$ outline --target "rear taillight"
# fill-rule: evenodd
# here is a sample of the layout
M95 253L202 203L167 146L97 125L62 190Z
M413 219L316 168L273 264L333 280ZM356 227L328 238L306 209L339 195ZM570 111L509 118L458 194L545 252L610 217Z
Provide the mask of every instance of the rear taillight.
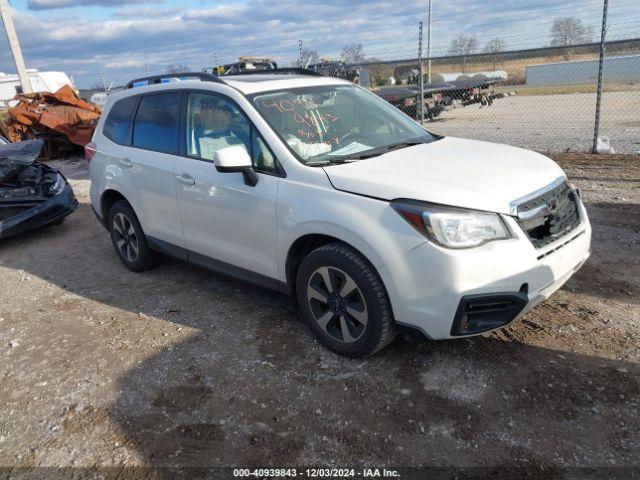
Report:
M85 159L89 162L91 161L97 150L96 151L96 146L94 142L90 142L89 144L85 145L84 149L85 155Z

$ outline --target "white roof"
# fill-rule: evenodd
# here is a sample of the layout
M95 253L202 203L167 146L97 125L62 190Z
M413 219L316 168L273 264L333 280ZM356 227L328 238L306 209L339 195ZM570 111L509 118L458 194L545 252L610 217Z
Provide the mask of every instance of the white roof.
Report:
M251 94L261 92L292 88L331 85L350 84L350 82L343 80L329 77L306 75L268 74L254 74L250 75L241 75L222 77L225 83L239 90L245 94Z
M307 75L269 74L253 74L249 75L233 75L221 77L224 84L236 89L246 95L268 91L273 91L282 89L306 87L330 85L351 85L351 82L330 77ZM182 88L186 89L193 88L201 88L206 85L218 85L220 83L188 79L190 80L176 81L166 83L147 85L121 91L122 95L116 95L117 97L126 96L143 91L154 91L158 90Z
M209 81L193 80L172 81L172 82L147 85L112 92L108 95L105 109L109 109L111 105L120 99L139 94L157 91L183 89L207 89L207 86L226 85L245 95L286 89L318 86L339 85L354 85L350 82L330 77L306 75L270 74L252 74L250 75L239 75L222 77L223 83Z

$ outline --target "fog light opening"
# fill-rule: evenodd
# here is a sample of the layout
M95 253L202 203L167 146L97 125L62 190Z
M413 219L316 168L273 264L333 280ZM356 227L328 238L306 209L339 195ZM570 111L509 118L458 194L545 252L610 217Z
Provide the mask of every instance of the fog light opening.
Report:
M516 292L470 295L462 297L455 316L451 331L452 336L472 335L495 329L506 325L515 319L525 307L529 300L526 292ZM521 289L526 288L528 291L528 285L524 284Z

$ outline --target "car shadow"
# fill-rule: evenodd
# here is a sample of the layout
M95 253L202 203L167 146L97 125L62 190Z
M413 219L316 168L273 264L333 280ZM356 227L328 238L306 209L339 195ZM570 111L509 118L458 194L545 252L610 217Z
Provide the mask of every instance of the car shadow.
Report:
M125 269L112 251L107 234L93 218L89 205L85 203L64 223L0 243L0 265L39 277L71 294L108 307L119 333L151 354L133 363L115 381L115 396L105 408L105 420L118 429L128 450L135 451L143 465L159 468L226 466L282 467L306 465L446 465L494 467L545 467L546 478L563 478L566 466L637 465L637 449L640 444L640 368L634 363L562 351L535 345L540 339L530 336L530 343L515 341L524 327L520 321L502 332L466 340L433 342L403 337L370 359L352 360L333 354L316 343L302 322L292 298L171 260L152 271L137 275ZM161 469L158 474L170 479L176 472ZM112 341L89 336L87 342ZM92 324L99 338L105 331ZM94 429L97 418L83 428Z
M570 284L585 294L604 300L615 300L634 305L640 305L640 264L632 253L638 249L638 238L640 238L640 204L596 202L586 204L589 213L593 229L592 250L592 258L572 279ZM610 268L612 264L625 264L626 268L622 271Z
M499 467L545 467L548 478L565 478L560 473L566 465L608 466L611 460L623 465L635 465L633 446L639 442L637 405L640 398L639 370L638 365L557 351L489 337L453 342L411 342L401 339L374 357L356 362L316 349L311 339L289 324L274 334L273 324L265 327L272 335L254 339L253 349L234 346L235 355L212 332L205 332L140 364L118 380L121 394L109 410L110 418L119 424L128 442L141 453L147 465L161 468L222 466L271 467L310 465L445 465Z

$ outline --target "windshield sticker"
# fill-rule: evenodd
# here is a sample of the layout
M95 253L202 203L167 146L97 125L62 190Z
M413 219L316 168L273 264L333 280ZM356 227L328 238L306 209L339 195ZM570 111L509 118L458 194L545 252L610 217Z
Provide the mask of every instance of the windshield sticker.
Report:
M356 153L362 152L363 151L370 150L372 147L362 144L358 142L352 142L352 143L340 149L327 154L328 156L345 155L350 155Z

